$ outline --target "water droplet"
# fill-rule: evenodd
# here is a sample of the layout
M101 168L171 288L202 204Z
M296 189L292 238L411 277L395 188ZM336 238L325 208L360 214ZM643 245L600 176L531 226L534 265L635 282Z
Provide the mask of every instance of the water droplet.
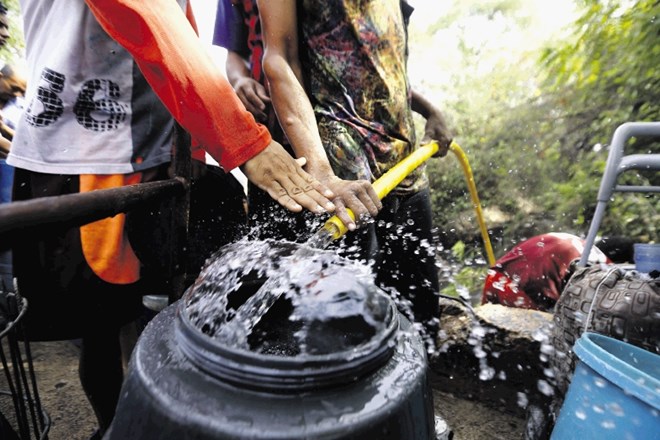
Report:
M618 417L623 417L625 414L624 410L619 404L615 402L611 402L611 403L606 404L606 407L609 412L614 415Z
M611 430L616 428L616 424L611 420L605 420L601 422L601 426L605 429Z
M551 396L554 395L554 390L550 384L547 381L543 380L539 380L537 383L537 387L540 392L547 396Z
M482 367L480 368L479 379L483 381L487 381L492 379L495 375L495 371L493 368L489 367L485 366L487 367Z
M579 409L575 411L575 415L578 419L582 420L586 420L587 416L586 412L582 409Z

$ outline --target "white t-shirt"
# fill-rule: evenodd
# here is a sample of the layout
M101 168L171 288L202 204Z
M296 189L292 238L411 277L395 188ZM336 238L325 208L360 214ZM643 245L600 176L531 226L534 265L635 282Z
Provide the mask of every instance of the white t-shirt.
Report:
M39 172L57 174L124 174L157 166L170 160L173 119L149 86L129 53L103 30L83 0L61 0L55 1L21 0L21 8L26 30L25 38L28 69L28 85L25 110L17 126L8 163L17 167ZM187 0L177 0L184 7Z

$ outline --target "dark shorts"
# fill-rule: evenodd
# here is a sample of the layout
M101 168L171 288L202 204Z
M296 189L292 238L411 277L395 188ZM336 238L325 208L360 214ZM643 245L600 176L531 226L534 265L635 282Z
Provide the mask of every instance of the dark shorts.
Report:
M102 326L108 328L117 328L137 318L142 313L140 282L127 285L115 285L102 281L89 267L82 253L79 228L62 229L56 226L44 226L39 239L25 240L13 249L14 275L17 279L19 293L29 301L25 321L28 338L32 340L59 340L83 337L92 329ZM40 197L79 193L79 176L51 175L16 169L14 185L14 201L28 200Z
M14 276L18 279L19 293L28 300L28 311L26 315L26 328L29 340L58 340L79 338L101 327L109 329L120 327L134 320L143 314L142 296L148 294L167 294L168 275L162 264L163 248L162 238L168 235L170 205L162 204L156 207L145 208L128 214L126 226L131 244L143 264L142 277L137 283L122 285L108 283L96 276L87 263L82 252L79 227L64 229L57 226L44 226L38 238L21 242L13 251ZM194 277L207 256L241 234L246 220L241 187L237 182L220 171L212 169L204 178L192 183L191 198L189 255L185 262L190 279ZM79 180L77 175L66 176L39 173L16 169L14 189L14 201L28 200L40 197L79 193ZM155 178L167 178L164 168Z
M345 253L349 257L372 262L378 285L410 302L410 308L400 306L401 311L417 322L424 324L429 333L436 334L438 330L440 310L439 305L439 281L435 255L436 251L436 240L433 234L431 201L428 188L412 194L403 196L397 195L389 195L382 200L383 207L374 222L346 235L342 247L354 251Z

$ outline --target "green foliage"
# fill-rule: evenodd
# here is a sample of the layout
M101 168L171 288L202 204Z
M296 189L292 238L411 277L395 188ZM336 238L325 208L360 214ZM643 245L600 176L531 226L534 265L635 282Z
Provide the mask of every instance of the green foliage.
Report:
M472 303L475 304L479 302L482 288L486 276L487 268L483 265L478 265L466 264L461 267L448 283L441 289L441 293L448 296L470 298ZM461 241L457 241L451 249L451 259L462 263L466 261L470 261L474 256L474 252Z
M466 255L466 249L465 245L462 241L458 241L453 245L451 250L453 257L461 261L465 259Z
M616 127L627 121L660 121L660 77L657 73L660 68L660 3L656 0L640 0L632 2L583 0L584 12L573 25L574 33L573 41L545 51L541 59L546 74L543 84L548 100L559 115L560 127L567 134L560 146L561 158L557 163L569 171L567 180L557 182L551 187L556 197L547 197L546 208L557 214L571 211L581 231L585 229L593 213L595 196L604 165L604 152L597 154L590 150L591 146L607 143ZM657 224L660 201L657 197L617 194L609 205L601 230L605 234L624 234L636 237L641 241L658 240ZM626 145L626 154L658 151L658 142L648 139L635 139ZM634 184L659 184L659 181L629 173L622 176L622 182L628 181Z
M24 49L24 43L22 27L22 22L20 14L20 6L18 0L2 0L3 4L7 7L8 11L7 18L8 16L10 37L6 45L2 48L0 48L0 64L4 64L6 62L14 63L20 59L21 59Z
M479 304L486 274L488 268L481 266L463 266L454 277L453 282L441 289L441 293L448 296L459 297L469 300L472 305Z
M457 39L455 50L443 53L448 79L445 83L427 87L443 103L457 140L468 156L493 240L500 245L498 254L520 240L539 233L561 231L585 235L592 218L598 190L608 152L607 147L615 129L626 121L660 121L660 1L579 0L577 18L568 28L540 37L544 17L537 17L531 7L534 2L469 0L455 3L443 17L428 28L411 36L411 48L422 39ZM481 248L478 228L462 170L451 153L447 158L430 162L428 167L432 189L435 225L442 225L442 238L446 246L461 240ZM642 241L658 241L659 201L657 195L616 194L608 208L599 232L603 235L627 235ZM649 139L633 139L626 147L626 154L658 152L660 143ZM493 26L501 31L496 40L515 41L512 45L499 47L487 38L475 41L479 26ZM634 184L660 184L657 175L630 174L621 176Z
M574 151L600 143L606 143L614 128L622 123L630 121L660 121L660 77L657 72L660 68L660 3L656 0L639 0L634 2L606 1L583 0L584 12L574 24L573 38L564 45L546 49L540 60L545 70L544 86L566 128L576 132L572 142L565 146L571 157L575 156Z

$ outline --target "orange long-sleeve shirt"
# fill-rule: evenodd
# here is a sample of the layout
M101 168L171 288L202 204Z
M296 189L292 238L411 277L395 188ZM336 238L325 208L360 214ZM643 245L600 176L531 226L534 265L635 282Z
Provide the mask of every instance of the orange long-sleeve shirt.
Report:
M271 142L271 136L265 127L256 123L253 117L244 107L219 69L202 46L196 33L177 3L172 0L85 0L105 31L131 54L150 85L174 117L226 171L240 165L263 150Z

